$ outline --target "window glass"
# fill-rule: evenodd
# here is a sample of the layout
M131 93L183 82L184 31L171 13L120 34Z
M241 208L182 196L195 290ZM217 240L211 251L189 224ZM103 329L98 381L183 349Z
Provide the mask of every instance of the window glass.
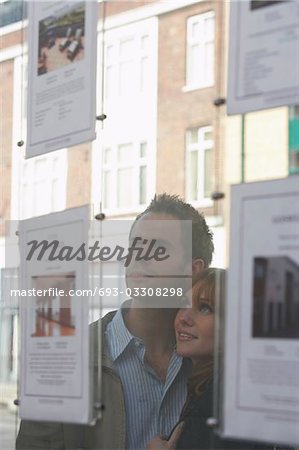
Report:
M48 196L47 187L45 180L39 180L34 183L33 202L34 209L35 215L45 214L45 213L49 212L50 208L49 201L49 199L47 203L45 200L46 200Z
M146 180L147 171L146 166L142 166L140 167L139 184L139 203L141 204L145 204L146 202L146 188L147 178Z
M203 134L204 138L205 141L210 140L212 140L213 135L212 134L212 130L205 130Z
M200 88L205 87L212 86L214 82L214 25L214 12L211 11L206 13L191 17L187 21L187 37L186 60L186 82L187 86Z
M199 24L198 22L194 22L193 24L192 22L191 29L191 37L195 39L198 39L199 37Z
M214 189L214 155L212 135L212 127L204 127L202 128L196 128L187 131L186 146L186 187L187 199L190 201L198 201L209 200Z
M120 42L119 52L120 56L119 75L119 93L122 95L129 94L134 91L135 77L134 62L133 58L134 54L134 39L129 39L124 41Z
M112 96L113 92L113 67L111 66L107 66L105 72L106 72L105 81L105 94L106 98L108 98Z
M148 51L149 39L148 35L145 35L141 37L141 50L144 51Z
M105 113L109 119L105 123L100 143L104 152L102 159L98 158L98 162L103 164L103 175L100 187L94 177L93 184L94 199L101 195L106 209L113 215L125 212L133 212L148 201L155 191L155 149L148 146L148 141L156 143L157 103L158 21L156 17L147 19L105 30L104 42L105 50L104 87L106 94L104 105Z
M109 208L110 203L111 205L112 186L112 181L111 172L109 171L105 171L104 174L104 195L103 200L104 208Z
M142 158L146 157L147 149L147 144L146 142L142 142L140 145L140 157Z
M149 59L146 57L142 57L140 61L140 87L141 91L145 91L146 93L146 87L148 86L149 80L150 70L149 63Z
M108 45L106 48L106 62L108 63L112 63L113 61L113 47L112 45Z
M134 78L135 74L133 61L127 61L120 64L119 73L119 92L121 95L125 95L132 94L134 90Z
M121 163L125 163L133 158L132 145L130 144L123 144L118 147L118 161Z
M204 70L203 76L206 83L211 84L213 83L214 60L214 45L212 42L206 44L204 50L205 53L204 58L205 61Z
M189 166L190 174L190 200L196 201L197 199L197 194L198 188L197 184L198 176L198 152L196 151L192 151L189 156L190 160Z
M148 146L146 141L142 141L116 145L106 148L104 152L103 198L104 207L111 210L116 209L130 209L147 202L149 193L148 185L149 181L148 176Z
M121 41L120 44L120 58L123 60L131 59L133 55L134 47L134 40L132 39L126 39L128 40Z
M189 131L188 132L187 136L188 138L188 143L193 144L198 143L198 129L193 129Z
M204 197L209 199L213 191L213 184L214 186L213 179L213 153L212 149L206 149L205 152L204 165L205 163L204 176Z
M104 151L104 163L107 164L111 164L112 162L112 152L111 148L106 148Z
M31 216L32 214L31 215L32 200L31 202L25 201L21 201L21 217L23 218L27 218ZM30 187L27 183L23 183L22 186L22 195L24 199L32 198L31 197L31 191Z
M117 204L118 208L129 208L133 206L133 200L132 177L132 168L131 167L118 170L118 181L117 200Z
M204 33L206 40L213 40L214 38L214 17L209 17L211 18L206 18L204 22Z
M195 44L194 45L190 45L188 49L187 62L187 84L195 84L197 80L198 76L196 72L197 64L198 66L199 56L199 46Z
M46 168L47 170L46 164L47 166L46 162L47 162L45 158L41 159L37 159L35 160L34 169L34 175L36 179L40 179L45 177L46 173Z

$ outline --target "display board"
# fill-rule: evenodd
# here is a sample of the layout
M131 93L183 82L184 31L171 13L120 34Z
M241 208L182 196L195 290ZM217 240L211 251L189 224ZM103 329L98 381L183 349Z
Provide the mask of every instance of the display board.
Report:
M287 0L264 1L258 0L230 1L230 24L229 47L227 107L228 114L236 114L282 106L299 104L299 1Z
M299 177L293 176L285 179L237 185L232 187L231 196L230 258L227 295L225 310L224 392L222 432L224 436L276 443L298 445L299 441L299 236Z
M22 221L19 225L20 259L20 281L18 294L19 298L21 327L20 414L21 419L82 423L88 423L92 420L93 408L92 379L93 373L90 369L93 357L89 341L90 337L88 320L89 314L87 261L74 255L79 243L88 242L88 207L82 207Z
M29 59L28 84L26 158L27 158L95 139L96 101L97 9L98 5L96 1L78 1L35 1L29 2L28 34L28 55Z

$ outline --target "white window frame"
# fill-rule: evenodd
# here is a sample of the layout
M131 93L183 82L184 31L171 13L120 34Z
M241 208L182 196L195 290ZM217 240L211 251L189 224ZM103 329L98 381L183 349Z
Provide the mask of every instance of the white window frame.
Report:
M110 72L109 84L110 84L108 91L106 84L104 90L104 96L106 104L112 103L118 99L128 100L132 101L132 95L136 96L149 96L147 86L144 87L141 80L142 76L142 62L147 59L151 60L156 42L151 29L154 25L154 21L147 21L144 27L136 25L128 27L124 27L122 31L118 32L118 30L107 31L105 37L105 47L104 70L106 81L108 78L107 73ZM133 89L129 90L125 90L121 89L121 67L127 63L132 63L134 68L133 70L134 76L133 85ZM132 50L129 55L122 55L121 50L121 45L128 41L132 41ZM144 37L148 38L148 48L142 48L142 41Z
M182 91L186 92L192 90L205 88L213 86L215 82L215 15L214 11L208 11L208 12L187 18L186 43L186 66L185 75L186 81ZM194 69L197 73L196 81L193 82L189 81L190 76L188 59L190 54L190 47L195 45L198 46L198 64ZM205 51L206 45L210 45L211 43L213 47L213 52L211 74L210 78L207 77L206 72L207 63L205 59ZM214 19L213 36L206 36L204 31L205 27L205 21ZM199 35L197 38L193 38L192 33L192 27L197 23L199 27Z
M67 149L63 149L25 160L25 146L21 147L17 146L17 142L22 138L26 144L26 103L25 94L26 90L25 69L27 62L27 54L23 55L15 55L14 62L13 101L12 152L11 211L11 220L21 220L29 217L33 217L40 214L35 209L32 200L34 185L36 181L34 171L36 163L41 159L45 159L49 176L46 180L45 199L48 203L42 213L44 214L65 209L66 205L67 187ZM25 182L30 184L29 188L31 201L30 212L24 216L22 204L24 200L22 196L22 187ZM51 183L59 179L59 206L54 208L53 205L53 192ZM58 171L52 170L55 158L58 162ZM27 173L25 180L24 175L25 168ZM21 101L24 103L21 108Z
M25 160L23 156L20 159L20 174L19 181L21 190L20 195L20 210L19 214L21 219L42 215L65 209L66 205L66 190L67 172L66 168L67 164L67 152L65 148L64 149L49 153ZM42 182L42 194L44 197L44 204L41 210L38 207L35 203L35 190L41 189L37 186ZM27 213L23 213L23 205L25 200L23 196L25 184L28 188L30 201L27 206ZM44 162L46 177L43 176L36 173L36 169L40 161ZM57 181L59 185L59 195L54 200L53 195L55 194L54 185Z
M114 143L114 145L106 145L102 152L105 153L105 149L107 148L111 149L112 155L111 162L107 164L103 161L103 177L105 172L110 172L113 182L113 189L109 196L114 202L110 205L104 205L105 188L103 179L103 206L106 212L111 215L120 214L124 214L143 210L152 196L150 166L151 168L149 153L151 151L147 142L141 139L130 142ZM132 168L132 181L133 203L130 207L125 207L123 208L118 206L118 185L119 181L118 176L118 169ZM143 203L139 203L139 195L140 189L139 178L140 168L145 166L147 171L146 188L146 201ZM118 162L118 150L121 145L132 145L132 149L133 155L132 160L128 160L127 162ZM140 157L140 148L142 143L146 143L147 147L146 157Z
M111 46L111 60L107 61L107 54L104 62L105 66L109 66L114 73L111 94L108 98L104 97L103 110L107 117L103 124L97 123L97 138L92 144L92 179L91 202L95 211L99 211L100 206L103 201L103 181L104 167L103 155L105 147L113 148L114 154L118 145L129 143L139 146L142 141L147 143L146 165L147 169L146 194L146 205L155 193L156 181L157 119L157 85L158 63L158 17L151 17L144 20L136 20L132 23L128 23L106 30L103 37L101 31L98 35L98 85L100 89L102 85L101 75L103 67L103 58L102 51L104 38L106 48ZM133 56L141 62L143 58L147 58L150 70L147 72L148 80L146 89L141 89L140 70L137 76L138 85L133 96L119 95L117 77L114 69L119 65L118 53L120 42L133 37L137 43L138 55ZM134 216L145 208L137 202L132 208L116 208L116 199L110 208L105 209L105 213L114 216ZM139 186L137 180L134 190L136 197L139 196ZM142 38L147 37L146 46L142 45ZM98 101L98 109L102 111L102 105ZM141 165L136 160L135 165Z
M212 139L208 140L204 138L205 134L209 132L213 132L213 126L205 126L196 128L188 129L186 133L186 163L185 179L186 181L185 185L187 202L188 201L192 202L195 206L202 207L209 207L213 206L213 200L209 197L204 197L204 189L205 175L204 170L205 164L205 150L212 150L214 153L214 162L215 160L214 140ZM190 193L190 185L188 184L189 176L188 170L189 166L188 160L190 152L197 152L198 156L197 165L197 198L192 200ZM192 143L188 142L188 134L193 130L197 130L198 138L196 143Z

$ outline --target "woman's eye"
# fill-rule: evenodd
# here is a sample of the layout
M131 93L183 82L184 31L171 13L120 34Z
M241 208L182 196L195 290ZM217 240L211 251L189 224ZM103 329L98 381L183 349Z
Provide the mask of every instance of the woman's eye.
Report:
M201 312L203 314L212 314L213 312L212 308L209 304L203 303L201 304L200 304L199 308L199 312Z

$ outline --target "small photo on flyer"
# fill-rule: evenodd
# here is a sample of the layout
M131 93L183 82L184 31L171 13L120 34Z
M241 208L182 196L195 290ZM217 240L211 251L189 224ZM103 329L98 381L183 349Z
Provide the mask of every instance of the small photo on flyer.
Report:
M85 3L82 2L74 4L66 5L62 8L57 10L57 13L43 19L39 21L38 38L38 63L37 67L38 75L42 75L65 66L75 61L83 60L84 56L85 14Z
M299 338L298 322L299 318L299 266L291 257L280 255L267 257L263 256L255 257L253 261L254 266L253 275L253 319L252 336L256 338Z
M71 272L57 275L37 276L32 277L32 285L34 289L42 295L35 297L34 318L34 329L30 337L48 337L71 336L75 335L76 331L75 320L75 315L73 309L72 298L70 294L75 286L75 273Z

